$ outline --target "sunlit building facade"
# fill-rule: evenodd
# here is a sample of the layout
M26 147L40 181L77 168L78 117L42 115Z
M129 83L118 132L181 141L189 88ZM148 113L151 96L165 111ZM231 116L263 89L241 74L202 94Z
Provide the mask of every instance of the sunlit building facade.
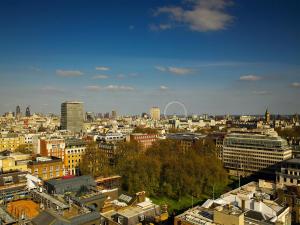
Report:
M9 134L0 134L0 152L7 150L13 151L17 149L20 145L24 145L25 143L25 139L23 135L20 135L12 133L7 133Z
M156 120L160 120L160 108L156 107L152 107L150 110L150 115L151 119Z
M273 172L276 168L277 164L283 161L292 157L292 149L288 145L286 140L279 137L277 133L272 129L266 130L256 130L240 132L241 133L236 132L230 133L226 136L224 140L223 151L223 159L224 167L228 169L230 173L242 172L240 174L246 175L257 172L269 173Z
M86 144L83 140L79 139L66 139L66 143L65 154L64 163L66 171L67 174L72 175L79 175L79 171L80 165L82 162L83 154L84 156L86 148Z

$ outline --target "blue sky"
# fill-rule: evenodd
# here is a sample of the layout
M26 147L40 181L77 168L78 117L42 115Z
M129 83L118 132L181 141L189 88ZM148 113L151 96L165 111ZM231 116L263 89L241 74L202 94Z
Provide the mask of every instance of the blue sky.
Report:
M114 109L123 114L137 114L148 110L152 106L164 107L168 102L176 100L184 103L190 113L231 114L262 114L267 106L273 114L300 112L300 25L300 1L264 0L239 1L207 0L161 1L60 1L20 1L8 0L0 2L0 113L15 110L16 105L21 105L23 112L28 104L35 112L59 112L61 102L68 100L84 100L86 111L103 112ZM180 113L180 107L172 106L169 113Z

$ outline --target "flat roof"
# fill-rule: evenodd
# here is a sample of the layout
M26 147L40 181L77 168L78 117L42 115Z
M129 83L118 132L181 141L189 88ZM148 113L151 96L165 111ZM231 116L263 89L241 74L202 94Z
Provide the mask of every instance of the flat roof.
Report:
M286 163L299 164L300 164L300 158L291 158L293 159L289 159L285 161Z
M37 194L50 201L54 204L58 206L63 209L65 209L69 208L69 206L58 200L54 198L50 195L47 194L43 192L38 192L37 190L33 190L33 192L35 192Z
M67 101L63 102L63 104L83 104L83 102L77 101Z

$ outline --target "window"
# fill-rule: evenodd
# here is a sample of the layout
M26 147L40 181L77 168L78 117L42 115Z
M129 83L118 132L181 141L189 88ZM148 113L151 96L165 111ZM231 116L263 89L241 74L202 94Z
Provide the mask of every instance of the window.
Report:
M13 177L11 176L6 176L8 177L3 177L4 184L9 184L13 183Z

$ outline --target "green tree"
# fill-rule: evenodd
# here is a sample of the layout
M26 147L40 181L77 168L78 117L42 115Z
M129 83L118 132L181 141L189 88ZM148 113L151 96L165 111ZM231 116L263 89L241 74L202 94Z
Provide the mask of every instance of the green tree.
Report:
M97 143L95 142L88 142L87 145L86 150L81 163L80 166L80 170L82 174L88 174L94 176L92 177L103 176L107 176L112 174L111 167L110 169L108 157L101 151L100 150Z
M177 200L186 195L200 196L204 194L211 194L213 189L217 191L222 189L227 183L227 175L215 153L215 147L213 142L209 139L200 142L196 142L188 151L182 151L180 144L176 141L170 140L161 140L155 143L145 152L140 151L137 143L127 143L122 145L118 162L117 171L123 177L122 182L122 188L130 193L142 190L146 190L149 195L156 196L163 195Z
M141 133L154 134L158 134L158 131L155 129L151 128L137 127L133 130L133 133Z

